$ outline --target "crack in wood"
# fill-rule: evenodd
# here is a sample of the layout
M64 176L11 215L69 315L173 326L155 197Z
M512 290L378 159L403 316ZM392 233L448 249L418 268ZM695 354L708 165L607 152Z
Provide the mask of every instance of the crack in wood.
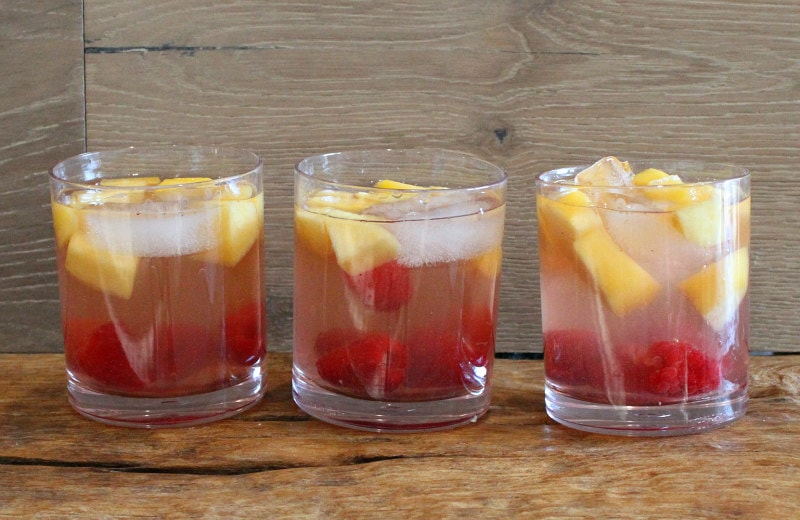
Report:
M367 464L375 462L389 461L393 460L409 458L403 455L395 455L391 456L358 456L348 459L347 464L350 465L356 465Z
M273 471L278 470L314 466L296 465L272 464L246 465L233 467L229 466L214 466L210 467L194 466L168 466L162 467L144 466L130 463L116 462L82 461L69 461L29 458L15 457L0 457L0 468L4 465L11 466L27 466L61 468L78 468L104 470L123 473L150 474L164 474L209 476L220 475L240 475Z
M84 46L84 54L111 54L137 52L141 53L148 52L179 52L185 54L191 54L202 51L232 51L255 50L270 50L279 49L279 46L257 46L236 45L234 46L184 46L165 44L157 46L128 46L120 47Z
M84 461L71 461L31 458L17 457L0 457L0 468L4 465L61 468L78 468L136 474L150 474L212 476L225 476L244 475L289 469L318 467L317 465L299 464L259 464L235 466L211 466L207 467L197 466L144 466L132 463L116 462ZM403 455L393 455L391 456L356 456L342 461L342 466L352 466L408 458Z

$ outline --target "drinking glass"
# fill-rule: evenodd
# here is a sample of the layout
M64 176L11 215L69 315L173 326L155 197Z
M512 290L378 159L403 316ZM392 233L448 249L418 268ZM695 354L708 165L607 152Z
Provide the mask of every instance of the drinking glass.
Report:
M695 433L726 424L745 414L748 398L750 179L747 169L734 166L686 161L623 161L609 156L588 167L569 167L542 173L537 180L537 194L546 410L555 421L582 430L630 436L662 436Z
M506 174L503 169L473 156L447 150L413 149L351 151L313 156L300 161L295 168L295 259L293 396L299 407L316 418L343 426L376 431L409 431L445 429L476 420L489 409L505 206Z
M258 156L248 152L207 147L154 147L118 149L86 153L65 160L52 168L50 180L69 401L80 414L105 423L136 427L154 427L198 424L233 415L255 404L265 391L265 291L263 281L263 226L262 163Z

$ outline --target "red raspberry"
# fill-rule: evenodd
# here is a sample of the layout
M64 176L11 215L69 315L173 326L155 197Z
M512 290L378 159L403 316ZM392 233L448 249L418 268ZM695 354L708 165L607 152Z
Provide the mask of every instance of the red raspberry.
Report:
M641 371L640 379L647 391L658 396L673 397L693 396L711 391L717 388L720 383L720 367L714 360L709 358L696 348L687 343L679 341L657 341L649 347L646 354L639 361L637 371Z
M413 293L410 281L410 268L401 265L396 261L390 261L382 264L366 272L354 276L344 273L348 285L359 297L365 306L379 311L394 311L399 309L409 301Z
M241 307L234 312L225 315L225 337L226 353L228 360L241 365L253 365L265 355L265 342L262 318L263 314L261 305L257 303L252 303Z
M177 395L199 391L209 391L219 387L224 381L220 379L224 369L219 358L221 339L218 332L201 326L182 324L169 324L144 333L135 334L110 321L101 323L73 320L66 326L65 343L68 367L80 378L91 381L103 390L134 395ZM136 357L138 373L134 371L132 361Z
M349 339L346 331L339 330L321 334L316 343L319 356L316 365L319 376L338 390L354 396L364 398L381 399L389 396L402 385L405 379L408 362L408 349L404 344L394 340L387 335L375 333L369 334L354 331Z
M91 332L78 330L81 326L77 320L67 325L66 346L70 361L69 365L79 378L88 378L100 385L109 389L113 392L138 392L144 388L144 383L134 371L123 348L115 324L111 322L104 323L96 328ZM71 339L80 336L85 336L88 332L88 339L70 344Z

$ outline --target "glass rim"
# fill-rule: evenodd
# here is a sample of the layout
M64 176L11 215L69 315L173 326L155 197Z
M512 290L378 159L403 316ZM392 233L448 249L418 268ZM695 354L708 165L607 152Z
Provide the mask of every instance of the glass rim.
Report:
M493 173L498 177L488 182L465 186L451 187L445 188L451 192L496 189L505 185L508 179L508 173L505 168L471 153L443 148L425 147L411 147L409 148L372 148L345 150L321 153L308 156L296 162L294 168L295 174L314 182L325 185L340 191L362 191L367 190L386 193L401 191L408 193L422 193L431 191L430 187L411 188L399 190L398 188L382 188L361 184L342 182L309 172L307 166L313 163L318 164L337 158L351 158L355 159L373 157L400 157L404 155L416 155L421 158L420 165L435 164L430 159L437 157L444 159L455 159L464 161L466 166L473 168L475 172L485 171L490 178L489 172ZM362 165L368 165L368 161L362 160Z
M143 145L103 149L83 152L63 159L49 168L48 175L51 180L61 183L78 187L90 187L96 190L120 190L120 186L105 186L91 183L90 179L70 178L66 173L71 170L76 171L83 170L82 164L94 158L101 159L105 157L111 158L128 156L142 159L160 154L165 157L170 153L178 154L201 153L203 157L238 157L242 159L242 170L235 173L227 172L208 181L173 184L169 187L205 187L231 181L256 173L263 167L263 159L253 151L232 147L205 145ZM163 189L163 186L124 186L125 190L145 190ZM115 177L106 177L102 174L93 178L94 180ZM182 178L181 175L169 178Z
M566 181L573 180L578 173L591 166L591 164L568 166L552 169L535 175L535 182L542 186L572 186L587 189L627 189L638 190L667 189L679 187L706 185L712 185L745 180L751 176L751 171L746 167L730 163L696 160L673 160L669 159L653 160L635 158L627 161L638 167L638 171L642 171L648 168L658 168L668 174L685 175L690 175L691 179L675 185L668 184L648 185L579 184ZM707 175L707 178L697 179L697 175ZM719 175L721 171L728 174Z

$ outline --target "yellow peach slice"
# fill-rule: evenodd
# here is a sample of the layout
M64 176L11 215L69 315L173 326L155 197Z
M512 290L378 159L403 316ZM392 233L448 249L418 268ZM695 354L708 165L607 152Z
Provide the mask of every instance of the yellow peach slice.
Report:
M220 203L220 241L219 252L221 256L221 264L230 267L237 265L257 240L263 228L263 193L245 200L228 200Z
M382 179L375 183L374 187L382 189L407 190L434 190L447 189L439 186L420 186L387 179Z
M320 190L307 199L305 204L306 208L314 212L322 213L332 209L340 210L352 213L359 213L381 201L375 193L365 192L342 192L331 190Z
M313 213L300 208L295 208L295 228L297 240L303 243L317 255L326 258L331 250L330 245L330 241L325 222L328 218L323 215L318 213Z
M80 217L79 210L69 206L55 202L52 202L52 210L54 231L56 243L59 248L65 246L75 232L77 232L80 226Z
M645 196L651 200L668 202L672 203L672 207L680 207L694 202L705 201L712 197L714 188L708 185L686 185L678 175L670 174L655 168L648 168L636 174L633 178L634 186L649 186L653 188L644 190Z
M158 177L124 177L122 178L110 178L100 180L100 186L127 187L133 187L154 186L161 183L161 179Z
M125 177L121 178L114 178L102 179L99 184L103 189L84 192L93 199L90 203L140 203L144 201L146 197L146 192L142 190L108 189L104 189L109 187L130 188L137 188L158 185L161 179L157 177ZM91 201L84 200L82 202L86 203Z
M723 205L722 195L715 189L703 200L689 203L679 208L675 211L676 224L678 228L689 241L704 247L714 246L720 244L724 240Z
M468 262L468 267L486 278L494 278L500 273L502 258L502 251L501 247L495 247L487 252L472 258Z
M99 188L97 189L86 189L73 192L70 197L72 205L77 207L86 206L96 206L108 203L120 204L139 203L143 202L146 196L143 191L116 189Z
M589 230L577 238L574 244L575 251L609 306L616 315L621 316L649 304L661 288L660 284L619 247L604 228L600 227Z
M328 230L326 223L333 218L337 219L361 221L375 221L380 220L378 217L370 215L353 213L333 208L328 208L316 213L299 208L295 208L295 226L297 235L297 239L302 241L313 251L320 256L324 257L332 253L331 242Z
M397 258L400 253L400 244L396 237L384 227L378 223L352 219L327 217L326 225L332 248L339 266L347 273L354 276L371 269L386 262Z
M654 168L648 168L641 171L633 177L633 184L636 186L661 185L667 185L682 184L682 181L678 175L671 175L661 170Z
M190 184L204 182L208 182L212 180L211 178L203 177L176 177L172 178L167 178L162 180L159 184L161 186L170 186Z
M547 233L551 236L559 234L573 240L581 234L591 229L602 226L602 222L599 216L592 207L592 202L587 194L579 190L572 190L555 200L540 196L536 199L539 215L539 224L545 226Z
M98 291L125 299L129 299L132 293L139 259L131 254L111 252L94 246L86 234L78 232L71 237L68 245L65 263L66 270L74 277Z
M425 187L411 184L404 183L387 179L377 181L374 185L374 187L384 189L408 190L409 189L413 190L418 189L426 189Z
M311 194L306 200L305 207L313 212L322 213L333 209L358 214L376 204L386 202L392 202L399 200L397 196L386 192L368 191L348 192L324 189ZM378 180L373 187L388 190L395 190L444 189L437 187L423 187L391 180Z
M739 306L747 291L749 279L749 247L743 247L724 257L717 262L709 265L700 271L681 282L679 286L690 301L711 327L720 332L729 321L735 316Z
M205 189L200 189L197 187L191 187L192 184L204 183L212 181L212 178L202 177L175 177L164 179L158 184L159 188L153 191L154 197L162 201L193 200L200 200L210 198L213 188Z

